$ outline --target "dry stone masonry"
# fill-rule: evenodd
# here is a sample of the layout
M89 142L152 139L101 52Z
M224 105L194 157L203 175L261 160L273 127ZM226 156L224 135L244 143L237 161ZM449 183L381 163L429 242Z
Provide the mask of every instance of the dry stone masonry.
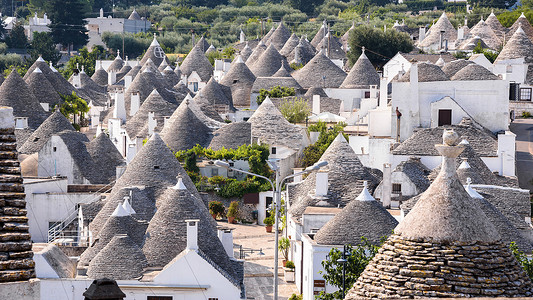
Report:
M16 142L13 117L13 109L8 107L0 107L0 282L4 282L23 281L35 277L35 274L31 238L30 238L28 222L24 189L16 147Z

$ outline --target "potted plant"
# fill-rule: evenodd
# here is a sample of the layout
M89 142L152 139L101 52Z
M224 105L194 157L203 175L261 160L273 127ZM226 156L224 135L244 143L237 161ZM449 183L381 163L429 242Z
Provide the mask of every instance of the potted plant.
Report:
M267 233L271 233L272 231L272 226L274 223L274 218L271 216L264 218L263 223L265 224L265 228Z
M228 223L235 223L235 218L237 217L238 213L238 205L239 205L237 201L232 201L228 209L227 215L228 219Z
M293 262L291 261L287 261L285 266L284 269L284 277L286 282L294 282L295 280L295 266Z
M284 237L283 237L279 240L278 247L279 250L282 254L284 259L283 260L283 266L285 267L288 260L288 256L290 245L290 241L288 238Z
M219 217L224 214L225 210L224 206L223 205L220 201L210 201L208 207L209 205L209 211L215 220Z

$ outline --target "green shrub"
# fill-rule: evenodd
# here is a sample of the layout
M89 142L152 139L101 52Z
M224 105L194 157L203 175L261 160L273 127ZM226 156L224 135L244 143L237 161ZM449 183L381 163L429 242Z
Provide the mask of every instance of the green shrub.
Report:
M289 260L289 261L286 262L285 267L285 268L294 270L295 269L295 265L294 262L293 262Z
M280 111L285 118L291 123L300 123L304 122L311 112L311 110L308 105L308 100L301 98L293 98L291 99L284 99L280 107Z
M530 112L526 111L523 111L522 114L522 118L531 118L531 116L532 116Z
M288 257L290 245L290 241L288 238L284 237L282 237L278 242L278 250L282 253L284 260L288 260Z
M225 210L224 205L219 201L212 201L208 203L210 215L211 214L216 216L214 217L220 217L224 214Z
M239 203L236 201L232 201L228 209L227 215L228 219L230 217L234 217L234 218L238 217L239 213Z
M256 101L260 106L264 100L265 100L267 96L270 98L280 98L292 96L295 96L295 92L294 88L285 87L281 86L276 86L269 90L264 89L260 89L259 94L259 95L256 100Z
M266 226L272 226L275 222L273 215L269 215L271 216L265 218L263 221L263 222L265 225Z
M287 299L289 300L303 300L303 295L300 295L292 294L290 298Z
M526 273L530 279L531 280L533 281L533 260L529 259L526 254L519 250L518 247L515 242L512 242L509 247L511 251Z

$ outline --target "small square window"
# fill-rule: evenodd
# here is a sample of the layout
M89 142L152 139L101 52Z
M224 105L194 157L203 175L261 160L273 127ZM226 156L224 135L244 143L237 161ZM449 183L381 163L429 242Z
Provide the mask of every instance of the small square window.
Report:
M271 150L271 154L276 154L277 152L277 151L276 147L272 147Z
M154 170L159 170L160 168L160 166L156 165L152 168L154 168Z
M401 184L397 183L393 183L392 186L392 193L398 194L401 193Z
M56 152L57 150L57 148L55 147L53 147L53 152Z
M365 91L364 98L370 98L370 91Z
M229 165L230 167L234 167L234 162L230 162Z
M218 170L218 168L212 168L211 171L211 175L213 176L217 176L219 175Z

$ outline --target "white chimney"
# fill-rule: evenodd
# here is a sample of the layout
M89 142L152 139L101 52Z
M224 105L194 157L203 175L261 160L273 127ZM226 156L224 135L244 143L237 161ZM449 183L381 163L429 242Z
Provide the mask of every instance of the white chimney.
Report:
M459 40L463 40L464 38L464 29L465 28L461 27L459 29L458 27L457 34L457 39Z
M123 120L125 123L126 119L126 114L124 98L124 92L125 91L121 90L115 93L115 104L113 114L113 118L119 118Z
M28 118L26 117L16 117L15 120L15 129L24 129L28 128Z
M127 164L121 164L123 165L118 165L116 168L116 178L117 180L122 176L126 169Z
M100 18L103 18L104 17L104 13L103 8L100 8Z
M198 250L198 224L200 220L198 219L195 219L191 220L185 220L187 228L187 250Z
M387 163L386 162L383 166L383 171L382 190L381 199L383 207L390 208L391 204L392 183L391 180L391 164Z
M315 195L318 197L324 197L327 195L328 191L328 172L317 172L316 177L316 184Z
M313 95L312 106L312 113L316 115L320 114L320 95Z
M130 75L126 75L124 78L124 88L127 89L128 89L132 82L132 76Z
M157 123L157 122L155 118L155 112L149 112L148 115L148 133L150 137L154 132L155 127L156 129Z
M245 42L246 38L246 37L243 31L242 30L241 28L240 35L240 43L241 43Z
M74 74L73 77L73 86L76 88L81 88L81 77L79 73L78 74Z
M426 28L424 27L420 27L419 30L419 42L423 41L425 38L426 32Z
M234 258L233 245L233 235L232 233L233 229L231 228L222 228L218 229L218 237L222 244L227 254L230 259Z
M385 77L381 77L380 79L380 83L379 102L379 107L387 107L388 95L388 87L387 78Z
M49 103L40 103L41 107L46 111L49 112L50 108Z
M108 73L108 85L113 85L116 81L116 71L113 70Z
M137 111L139 110L140 106L140 93L138 92L132 92L130 98L131 99L130 104L130 116L134 116Z

